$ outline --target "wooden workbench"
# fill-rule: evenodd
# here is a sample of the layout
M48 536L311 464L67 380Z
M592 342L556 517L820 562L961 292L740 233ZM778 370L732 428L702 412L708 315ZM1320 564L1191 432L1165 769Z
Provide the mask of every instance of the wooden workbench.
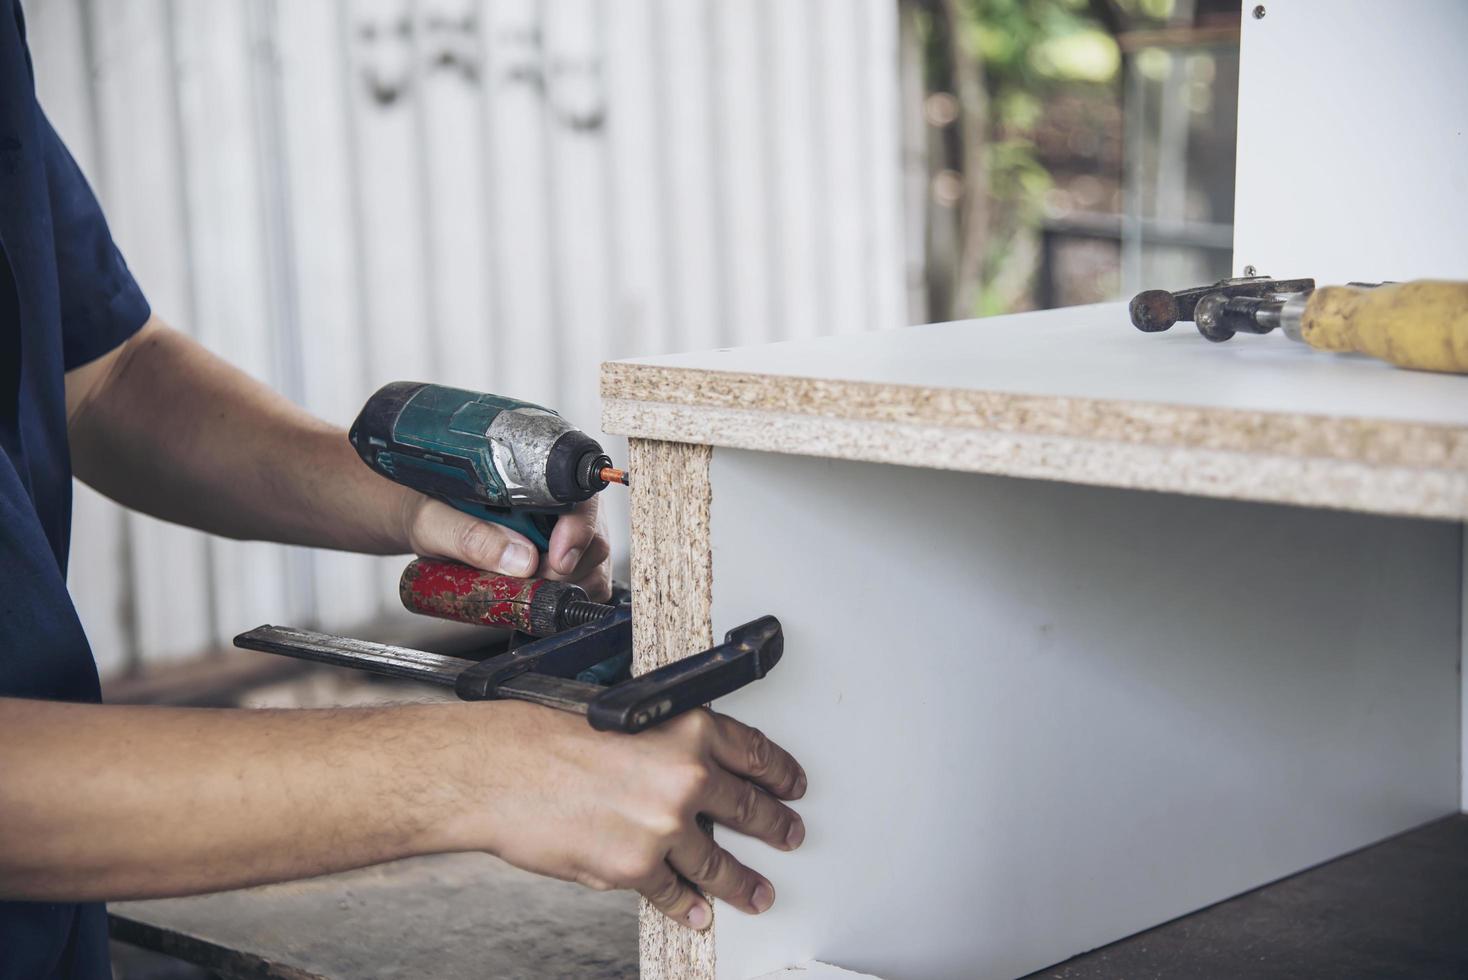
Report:
M713 933L698 938L645 913L641 952L644 977L750 977L813 957L883 976L1015 977L1445 815L1460 807L1463 520L1468 517L1468 379L1402 371L1362 358L1317 354L1276 335L1208 345L1186 324L1163 336L1136 333L1118 304L608 364L603 371L604 429L631 437L634 614L641 668L689 654L732 625L771 612L786 625L787 656L770 678L720 704L791 748L811 772L805 848L781 855L725 833L719 839L776 882L776 908L757 919L717 906Z
M627 893L596 893L568 883L532 876L484 855L460 854L413 859L304 881L189 898L115 903L109 907L113 938L202 965L224 977L281 980L482 980L486 978L572 976L594 980L623 980L635 976L636 903Z

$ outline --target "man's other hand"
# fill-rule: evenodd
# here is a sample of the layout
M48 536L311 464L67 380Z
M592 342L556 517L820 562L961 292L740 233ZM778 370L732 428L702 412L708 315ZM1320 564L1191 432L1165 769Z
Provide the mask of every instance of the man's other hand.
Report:
M492 728L489 741L505 749L497 767L476 766L459 777L469 792L449 833L449 849L486 849L521 868L602 889L635 889L672 920L702 931L712 922L711 908L695 887L748 913L765 912L776 898L771 882L721 848L697 822L699 815L786 852L799 847L806 835L801 818L783 802L800 799L806 791L806 774L789 754L758 731L702 708L636 735L594 732L580 716L517 702L503 702L481 715Z
M598 499L594 497L581 503L557 521L547 554L542 557L526 537L501 525L479 520L439 501L412 492L404 503L404 525L409 546L420 556L446 558L489 571L519 577L537 576L572 583L584 589L593 600L605 601L611 593L610 545L598 518Z

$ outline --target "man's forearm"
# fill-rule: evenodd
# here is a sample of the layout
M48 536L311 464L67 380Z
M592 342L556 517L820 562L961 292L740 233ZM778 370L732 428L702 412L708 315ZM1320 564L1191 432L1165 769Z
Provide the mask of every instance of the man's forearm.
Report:
M494 724L494 712L463 705L426 705L328 711L260 711L79 705L0 699L0 897L33 900L87 900L176 895L315 875L415 854L456 849L451 831L465 807L463 788L469 766L454 766L472 732Z
M74 468L83 480L127 506L170 520L232 537L270 540L379 553L407 551L404 511L418 496L378 476L361 463L340 429L322 422L182 335L157 323L149 325L122 350L109 374L73 418L70 430Z

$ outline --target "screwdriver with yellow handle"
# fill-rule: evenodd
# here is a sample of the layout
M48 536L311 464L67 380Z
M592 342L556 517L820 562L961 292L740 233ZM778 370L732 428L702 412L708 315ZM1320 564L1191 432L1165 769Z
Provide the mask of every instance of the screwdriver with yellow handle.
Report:
M1133 298L1130 309L1133 324L1145 332L1163 331L1179 320L1193 320L1205 338L1220 343L1239 333L1264 334L1278 328L1291 338L1318 350L1363 353L1405 368L1468 375L1468 282L1438 280L1315 287L1313 280L1275 280L1264 277L1248 277L1175 293L1152 289Z

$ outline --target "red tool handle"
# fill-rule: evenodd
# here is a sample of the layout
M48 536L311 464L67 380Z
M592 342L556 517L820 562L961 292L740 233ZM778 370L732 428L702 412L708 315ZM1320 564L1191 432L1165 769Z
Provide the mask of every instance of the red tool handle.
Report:
M420 558L410 563L401 576L399 593L405 608L413 612L465 623L518 630L537 636L549 635L560 630L559 614L567 601L587 598L584 591L575 586L541 579L526 579L504 576L444 560Z

